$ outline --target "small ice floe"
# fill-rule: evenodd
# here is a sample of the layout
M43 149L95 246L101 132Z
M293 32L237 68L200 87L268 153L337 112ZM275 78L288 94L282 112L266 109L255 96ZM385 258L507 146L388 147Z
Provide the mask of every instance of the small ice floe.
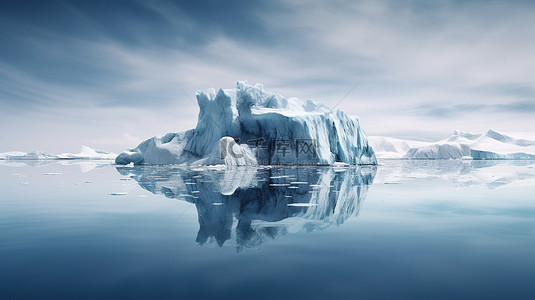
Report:
M342 162L334 162L333 165L333 167L337 168L344 167L349 167L350 165L346 163Z
M299 189L299 186L290 186L287 188L292 189Z
M317 203L290 203L292 204L287 204L287 206L296 207L308 207L317 206Z
M290 182L290 184L297 185L307 185L308 183L309 182L305 182L293 181L295 182Z
M225 204L221 202L214 202L216 203L212 203L212 205L216 206L220 206Z
M290 195L286 195L283 197L288 198L292 198L292 196Z
M189 185L194 185L197 183L193 182L187 182L184 184Z
M48 172L50 173L43 173L43 175L47 175L52 176L62 175L62 173Z
M195 194L201 192L199 191L191 191L191 193Z
M285 187L290 186L290 184L278 183L272 183L274 184L270 184L270 186L277 187Z
M113 193L109 193L109 195L116 196L123 196L128 194L125 192L111 192Z

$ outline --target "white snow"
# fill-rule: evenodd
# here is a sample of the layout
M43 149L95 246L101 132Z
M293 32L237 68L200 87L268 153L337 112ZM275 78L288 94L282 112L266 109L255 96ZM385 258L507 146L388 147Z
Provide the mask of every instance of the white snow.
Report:
M330 110L327 106L311 100L303 101L296 98L286 98L280 95L265 92L260 84L254 86L239 81L235 89L220 90L216 93L213 89L206 92L198 92L196 96L200 110L196 128L178 133L170 133L164 136L154 137L143 142L135 148L120 154L116 159L116 164L183 164L194 165L198 164L209 165L215 164L238 165L298 164L303 165L331 165L338 161L348 164L376 164L375 154L368 144L367 138L360 126L359 119L348 115L339 110ZM229 158L228 151L221 152L221 143L233 143L232 148L238 151L238 159L233 155Z
M370 143L375 150L377 157L382 158L434 159L535 159L535 140L523 139L516 138L490 130L483 134L466 133L456 130L451 137L437 142L421 142L382 137L369 136Z
M409 140L404 140L395 138L378 136L369 136L368 140L375 153L377 158L402 158L409 149L427 145L429 143Z
M38 160L55 159L55 156L47 153L37 151L28 153L17 151L12 151L8 152L0 153L0 159L5 160Z
M215 144L215 146L209 156L203 159L196 161L195 164L202 165L215 165L238 166L248 166L257 165L257 162L254 153L249 149L248 145L238 145L232 137L222 137L219 142Z
M80 153L75 154L69 153L64 153L57 156L58 159L74 159L95 160L99 160L114 159L118 155L116 154L93 149L87 146L82 146Z

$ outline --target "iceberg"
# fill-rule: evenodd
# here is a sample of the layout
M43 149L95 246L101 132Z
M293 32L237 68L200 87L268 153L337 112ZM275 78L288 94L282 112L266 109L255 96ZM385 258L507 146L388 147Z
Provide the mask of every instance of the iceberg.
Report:
M371 147L373 148L377 158L397 159L401 159L411 148L415 148L425 146L430 143L416 141L399 139L390 137L376 136L370 136L368 137Z
M93 149L87 146L82 146L80 153L75 154L71 153L65 153L57 155L54 155L43 152L38 151L27 153L25 152L15 151L0 153L0 160L55 160L59 159L80 160L112 160L116 158L117 154Z
M93 149L87 146L82 146L80 153L75 154L69 153L65 153L58 155L57 156L58 159L71 159L92 160L111 160L116 158L117 154Z
M383 158L427 159L463 159L486 160L508 159L511 160L535 159L535 140L514 138L510 136L491 130L483 134L468 133L457 130L456 129L450 138L436 142L422 142L382 137L369 137L370 143L374 148L378 157Z
M57 157L49 154L44 152L38 151L31 152L29 153L17 151L12 151L8 152L0 153L0 159L3 160L45 160L54 159Z
M220 89L216 92L212 89L206 92L197 92L196 97L200 109L197 126L193 129L177 133L170 133L148 139L136 147L118 155L115 161L118 164L170 164L203 165L221 164L230 165L332 165L337 162L349 164L377 164L376 157L361 126L358 117L350 116L339 110L331 110L327 106L311 100L303 101L296 98L286 98L280 95L266 92L261 84L252 85L239 81L235 89Z

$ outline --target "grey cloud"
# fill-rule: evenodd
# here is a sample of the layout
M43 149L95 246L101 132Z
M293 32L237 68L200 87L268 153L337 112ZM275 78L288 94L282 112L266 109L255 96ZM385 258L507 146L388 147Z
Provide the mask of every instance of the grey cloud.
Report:
M129 127L129 133L138 136L137 131L160 133L159 116L175 117L175 107L188 108L180 117L180 125L193 127L196 119L195 91L213 87L231 88L238 79L264 83L267 90L290 96L319 100L333 106L368 72L366 80L340 104L339 108L361 116L369 133L379 127L382 134L404 135L398 130L409 132L422 128L420 117L424 116L426 128L453 126L466 130L480 126L506 129L515 127L535 113L533 106L535 79L535 42L529 38L535 34L534 3L518 1L402 1L276 1L272 2L226 1L179 2L171 1L145 2L93 1L89 4L81 2L21 2L0 4L0 61L3 71L0 75L0 117L13 109L47 111L52 115L54 110L74 111L82 109L89 114L99 114L103 111L129 111L132 115L109 114L110 123L126 124L136 115L149 128ZM488 114L508 116L503 122L484 123ZM457 118L457 124L444 124L446 118ZM102 135L111 134L103 124Z
M465 115L470 115L484 113L502 113L525 114L531 114L535 113L535 100L533 101L519 101L501 104L469 104L447 105L432 105L426 104L410 109L410 111L415 112L420 115L433 118L446 118L459 117Z

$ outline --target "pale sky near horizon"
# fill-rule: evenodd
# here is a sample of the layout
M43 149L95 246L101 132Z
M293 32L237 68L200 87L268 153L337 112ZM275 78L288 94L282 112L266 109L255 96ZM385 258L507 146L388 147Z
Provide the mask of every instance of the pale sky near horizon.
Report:
M238 80L264 84L265 90L286 96L319 101L347 112L360 117L363 128L368 135L380 135L421 140L436 140L447 137L456 129L471 132L499 131L534 133L535 126L535 1L302 1L0 1L0 152L11 151L77 152L82 144L104 150L118 152L152 136L194 128L198 112L194 91L212 88L233 88ZM342 98L361 80L360 84L341 102Z

